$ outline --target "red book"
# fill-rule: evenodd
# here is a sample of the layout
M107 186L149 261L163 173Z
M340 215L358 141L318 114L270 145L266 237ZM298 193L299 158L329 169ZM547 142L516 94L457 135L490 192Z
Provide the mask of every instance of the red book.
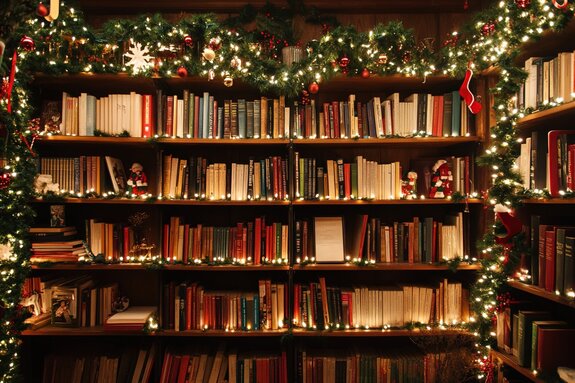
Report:
M190 355L183 355L182 357L181 355L180 365L177 383L186 383L185 380L188 369L189 359L190 361Z
M161 378L160 383L166 383L170 373L170 370L172 355L171 353L167 352L164 357L162 368Z
M538 370L550 372L555 371L557 367L561 366L566 367L575 367L575 359L571 351L575 340L575 329L545 328L538 328L537 351L537 366Z
M169 238L170 228L169 224L164 224L163 237L163 249L162 249L164 261L165 260L169 257Z
M255 220L255 225L254 254L253 264L257 265L261 264L261 253L262 231L262 220L259 216Z
M174 105L174 97L172 96L167 96L166 101L166 114L164 132L166 134L169 136L172 136L174 132L173 133L174 123L173 119Z
M556 235L556 230L554 229L545 232L545 289L550 292L553 292L555 289L555 272L556 250L556 245L555 241Z
M285 351L283 351L281 357L281 365L280 372L281 374L280 379L280 383L287 383L287 356Z
M172 361L172 365L170 371L169 383L170 382L177 382L177 379L179 371L180 363L182 356L178 355L177 355L173 357Z
M142 95L142 125L141 136L147 138L152 136L155 131L154 127L153 104L153 99L152 95Z
M554 197L559 196L559 191L561 184L560 166L566 157L560 151L560 145L558 145L558 141L560 140L562 135L575 135L575 130L552 130L548 132L548 170L549 188L550 194Z
M332 138L340 138L340 129L339 108L339 102L337 101L332 101L333 118L334 124L334 137Z
M568 146L568 166L567 183L567 187L572 190L575 190L575 144L572 144Z
M186 286L185 309L186 307L185 322L185 329L187 330L191 330L192 328L192 317L193 313L192 308L193 297L192 290L192 286Z
M296 322L298 326L301 326L300 305L300 293L301 287L299 284L295 284L294 286L293 311L293 317L295 324Z
M183 243L183 249L182 260L186 265L189 261L189 255L190 257L189 250L189 236L190 228L189 224L185 224L184 227L184 231L183 236L184 234Z
M123 227L123 253L124 259L129 256L130 246L130 234L129 236L130 229L128 226L124 226L126 227Z
M350 198L351 194L351 164L349 163L344 163L343 167L344 171L344 192L345 198Z

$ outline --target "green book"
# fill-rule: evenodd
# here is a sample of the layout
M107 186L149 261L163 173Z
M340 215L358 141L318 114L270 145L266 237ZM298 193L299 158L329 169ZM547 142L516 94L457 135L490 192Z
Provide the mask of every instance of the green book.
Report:
M519 311L519 319L517 332L518 342L518 362L520 366L526 367L530 366L531 346L532 323L537 320L546 320L550 318L550 313L542 311Z
M358 177L357 170L357 163L353 162L350 167L351 189L351 194L357 198L358 194L358 182L357 175Z

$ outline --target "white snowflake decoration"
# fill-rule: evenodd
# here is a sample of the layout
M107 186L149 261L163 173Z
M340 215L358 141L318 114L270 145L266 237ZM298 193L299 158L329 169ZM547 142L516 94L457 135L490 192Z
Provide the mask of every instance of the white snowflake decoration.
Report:
M147 47L142 47L142 44L138 42L134 43L131 43L129 52L124 54L124 55L130 59L125 65L133 67L133 72L136 73L143 71L152 65L150 62L153 58L152 56L148 55L149 51Z

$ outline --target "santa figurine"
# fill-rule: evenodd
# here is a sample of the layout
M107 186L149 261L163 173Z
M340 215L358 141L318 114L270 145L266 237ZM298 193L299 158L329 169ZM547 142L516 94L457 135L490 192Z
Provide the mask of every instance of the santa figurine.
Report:
M453 192L452 187L453 178L451 170L447 161L441 159L436 162L432 168L432 175L430 188L429 195L430 198L445 198L451 196Z
M130 194L141 195L146 193L148 184L146 175L143 171L143 166L139 163L133 163L130 169L130 175L127 181L128 186L129 186L128 190Z
M418 177L416 172L412 171L410 171L407 175L407 180L403 180L402 183L402 193L403 197L410 199L411 198L415 198L417 194L416 186L417 177Z

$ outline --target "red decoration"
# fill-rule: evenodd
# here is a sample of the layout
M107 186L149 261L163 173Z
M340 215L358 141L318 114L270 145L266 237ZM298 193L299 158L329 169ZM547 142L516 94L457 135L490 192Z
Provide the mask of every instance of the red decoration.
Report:
M464 80L459 90L459 94L463 97L465 102L469 109L473 114L477 114L482 109L482 105L475 100L475 97L469 88L469 84L471 80L472 74L471 69L467 69Z
M0 169L0 190L4 189L10 186L10 185L12 181L12 177L11 173L3 169Z
M314 81L309 85L308 89L311 94L315 94L318 93L319 89L319 85L318 83Z
M431 187L429 191L429 198L445 198L451 196L453 192L452 187L453 177L452 172L447 161L441 159L436 162L432 168L433 172L431 182Z
M524 9L530 6L531 0L515 0L515 2L518 8L523 9Z
M552 0L553 5L557 8L560 9L565 9L568 5L568 0L563 0L562 3L560 3L556 0Z
M497 296L497 301L496 312L499 313L503 312L510 305L511 301L511 293L507 292Z
M456 34L451 36L443 42L442 46L444 47L448 46L455 47L457 42L459 38L459 35Z
M385 65L387 63L388 59L387 55L383 53L379 55L378 60L378 64L383 65Z
M28 36L23 36L20 41L20 46L24 49L28 51L31 51L35 48L35 44L32 38Z
M210 48L215 51L219 50L221 47L221 40L218 38L211 38L208 44L209 48Z
M192 46L193 44L193 38L191 36L187 35L184 38L184 43L188 46Z
M465 0L464 3L463 9L466 10L469 8L469 4L468 0Z
M301 98L300 102L302 103L300 104L306 105L310 103L310 96L308 91L304 89L302 92Z
M491 34L495 31L495 23L492 21L485 23L481 28L481 33L485 36L487 36Z
M188 72L186 68L182 66L178 68L177 71L178 76L183 78L188 76Z
M38 5L37 10L37 14L42 17L48 16L49 12L46 6L41 2Z
M339 64L341 68L347 68L348 65L350 60L349 59L347 56L345 56L340 59Z
M411 60L411 53L409 52L405 52L402 58L404 63L409 63Z
M361 73L361 77L365 79L369 78L370 76L370 71L366 68L364 68Z
M512 238L514 236L521 232L522 228L522 224L520 220L515 216L511 210L502 205L496 205L495 210L496 218L500 220L506 231L502 236L496 236L495 241L499 244L510 247Z

